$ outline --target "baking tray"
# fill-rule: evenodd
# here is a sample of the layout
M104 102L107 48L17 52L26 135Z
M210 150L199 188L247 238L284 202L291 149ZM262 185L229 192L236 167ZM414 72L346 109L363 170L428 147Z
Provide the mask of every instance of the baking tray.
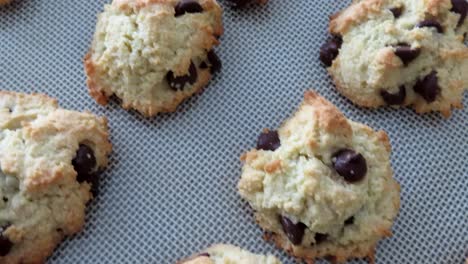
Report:
M82 60L90 44L97 16L107 1L76 1L16 0L13 4L0 10L0 88L25 92L42 92L59 99L61 107L79 110L88 110L108 117L114 149L108 170L102 177L100 195L89 205L85 230L74 237L66 239L56 250L48 263L172 263L211 244L222 242L235 244L256 252L271 252L289 264L294 260L261 239L262 233L253 220L251 208L237 195L236 188L241 168L239 156L254 145L259 132L265 127L275 128L297 108L306 89L313 88L334 103L350 118L388 132L393 146L392 163L396 178L402 185L400 214L393 228L394 236L379 243L376 263L463 263L468 253L468 110L456 110L450 119L444 119L438 114L418 115L409 109L390 109L368 110L356 107L337 93L318 59L318 49L327 37L328 16L348 5L350 1L316 0L271 0L268 5L239 10L224 8L225 33L217 50L223 62L223 70L211 82L205 92L186 101L173 113L146 119L134 111L125 111L114 102L104 108L96 104L87 93ZM465 92L464 102L466 107L468 97Z

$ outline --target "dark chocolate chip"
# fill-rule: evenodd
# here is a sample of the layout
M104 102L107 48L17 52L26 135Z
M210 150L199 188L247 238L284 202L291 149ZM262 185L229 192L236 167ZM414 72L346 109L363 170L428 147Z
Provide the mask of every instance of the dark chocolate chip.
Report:
M96 166L96 159L93 150L88 146L84 144L80 144L78 150L77 149L76 155L72 161L73 166L78 175L76 179L80 182L84 181L86 177L94 171Z
M329 40L324 44L322 46L320 50L320 60L328 67L332 65L333 60L337 57L339 53L339 49L340 49L342 44L342 40L341 37L335 36Z
M277 131L273 130L268 130L270 131L262 132L260 135L257 140L257 149L274 151L275 150L280 147L281 143L280 142L279 136Z
M301 244L304 234L306 226L306 225L300 222L296 223L294 223L289 219L287 217L281 216L280 215L279 220L285 233L290 241L295 245L297 245Z
M234 7L243 7L247 5L248 4L253 2L253 0L228 0L229 3Z
M429 103L433 102L436 98L440 91L440 87L438 85L438 80L437 73L436 71L432 71L431 73L426 76L421 80L421 79L417 81L414 87L414 91L420 95Z
M399 43L395 48L395 55L399 57L402 61L405 66L409 64L412 61L419 56L421 51L420 48L414 48L416 49L411 48L411 46L405 43Z
M209 67L207 63L203 61L203 62L200 63L199 68L203 69L207 69Z
M208 253L201 253L197 256L200 257L210 257L210 254Z
M332 160L333 165L338 174L342 176L348 182L355 182L359 181L365 177L367 170L366 160L361 154L349 149L342 149L333 155Z
M460 26L463 24L467 14L468 8L468 2L465 0L451 0L452 5L452 9L450 11L460 14L460 17L458 22L458 26Z
M317 233L316 233L314 237L315 241L315 244L319 244L325 241L328 237L328 235L327 234Z
M6 204L9 200L8 198L4 196L3 199L3 200Z
M381 95L384 101L389 105L400 105L404 103L406 95L406 90L404 85L403 85L399 87L399 91L396 93L389 93L389 92L385 90L381 90Z
M0 256L6 256L10 251L13 246L13 244L3 233L8 227L10 225L8 225L0 228Z
M212 50L207 53L207 58L211 66L210 70L212 74L221 70L222 66L222 62L221 61L217 55L214 51L215 50Z
M203 12L203 9L201 5L196 1L192 0L181 0L175 7L175 16L177 17L182 15L186 13L199 13Z
M395 18L399 18L401 15L403 11L403 7L396 7L388 9L391 11L394 17Z
M187 75L181 76L174 76L173 72L171 71L170 70L166 76L166 80L167 80L170 87L172 89L176 91L178 90L182 90L187 83L191 84L195 83L198 77L197 69L196 68L192 61L189 67L189 72Z
M354 224L354 219L355 221L354 216L351 216L351 217L345 220L344 224L346 225L350 225Z
M427 20L422 21L416 25L420 28L423 27L432 27L436 28L439 33L443 33L443 29L439 22L438 22L435 20L431 19L427 19Z

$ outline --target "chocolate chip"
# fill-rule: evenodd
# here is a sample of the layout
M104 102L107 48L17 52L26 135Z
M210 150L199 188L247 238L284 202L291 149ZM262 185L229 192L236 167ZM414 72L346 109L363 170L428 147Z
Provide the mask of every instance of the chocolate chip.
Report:
M403 9L403 7L396 7L388 9L391 11L394 17L395 18L399 18L401 16Z
M303 237L305 231L306 225L300 222L296 223L296 224L286 217L282 216L280 216L279 220L285 233L290 241L295 245L297 245L301 244Z
M458 26L460 26L463 24L467 14L468 6L468 2L465 0L451 0L452 5L452 9L450 11L460 14L460 17L458 22Z
M414 48L416 49L411 48L411 46L405 43L399 43L395 48L395 55L399 57L402 61L405 66L409 64L412 61L419 56L421 51L420 48Z
M203 12L203 8L202 7L197 1L189 0L181 0L175 7L175 16L177 17L182 15L186 13L199 13Z
M222 66L222 62L214 51L215 50L212 50L207 53L207 58L211 66L210 71L212 74L221 70Z
M78 175L76 179L80 182L84 181L88 176L90 174L95 170L96 164L96 159L93 150L88 146L84 144L80 144L78 149L76 153L76 155L72 161L73 166Z
M424 27L432 27L436 28L439 33L443 33L443 29L439 22L436 21L432 19L427 19L417 24L417 27L421 28Z
M338 56L339 52L339 50L342 44L342 40L341 37L335 36L329 40L324 44L322 46L320 50L320 59L327 67L331 66L334 59Z
M3 198L3 202L6 203L10 200L6 197L4 196L1 198Z
M317 233L316 233L314 237L315 241L315 244L319 244L325 241L328 237L328 235L327 234Z
M440 89L438 85L438 81L437 72L433 71L430 73L421 80L421 79L418 80L413 88L415 92L422 96L428 103L434 102L436 98L439 93Z
M346 181L351 182L355 182L359 181L365 177L367 171L367 167L365 158L360 154L352 150L348 149L342 149L333 155L332 160L333 165L338 174L342 176Z
M197 256L200 257L210 257L210 254L208 253L201 253Z
M354 219L355 221L354 216L351 216L351 217L345 220L344 224L346 225L350 225L354 224Z
M404 85L403 85L399 87L399 91L396 93L392 94L385 90L381 90L381 95L384 101L389 105L400 105L404 103L406 95L406 90Z
M196 68L192 61L189 67L189 72L187 75L175 77L172 71L169 71L167 75L166 76L166 80L168 81L170 88L176 91L178 90L182 90L187 83L191 84L195 83L198 77L197 69Z
M228 0L228 1L232 6L237 7L243 7L247 5L248 4L253 2L253 0Z
M257 149L274 151L275 150L280 147L281 143L280 142L279 136L277 131L273 130L270 131L262 132L258 138L257 143Z
M10 252L12 247L13 247L13 243L3 234L4 230L6 230L7 229L9 225L7 225L0 228L0 256L5 256Z
M203 62L200 63L199 68L203 69L207 69L209 67L207 63L203 61Z

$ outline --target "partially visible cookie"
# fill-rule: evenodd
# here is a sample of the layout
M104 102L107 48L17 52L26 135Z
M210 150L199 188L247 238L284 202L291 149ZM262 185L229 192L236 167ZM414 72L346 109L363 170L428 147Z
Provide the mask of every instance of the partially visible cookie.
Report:
M75 234L81 230L84 223L86 203L93 197L92 189L96 190L98 182L98 171L106 167L108 154L111 150L106 119L89 113L82 113L58 108L56 100L40 94L24 94L0 91L0 258L0 263L13 264L43 263L64 236Z
M12 0L0 0L0 6L3 5L9 4L11 1Z
M105 105L112 94L121 99L123 107L127 109L135 109L147 116L152 116L162 112L172 112L185 99L200 91L209 81L212 74L221 69L221 62L213 49L219 43L218 39L223 32L221 16L222 11L216 0L160 0L156 1L138 0L114 0L112 4L105 6L105 11L99 15L93 42L90 50L85 59L85 68L88 78L87 82L91 96L99 103Z
M241 178L238 185L239 193L254 209L256 220L265 233L265 238L274 241L278 247L283 249L293 256L313 263L315 258L329 258L337 262L343 262L350 258L369 258L372 262L376 245L379 240L391 235L391 226L399 210L399 185L392 177L393 173L390 164L390 155L391 147L387 134L382 131L376 131L365 125L348 120L336 107L314 92L306 92L304 101L297 112L276 131L266 130L258 138L257 147L242 156L244 163Z
M235 264L282 264L278 259L271 255L260 255L254 254L235 246L223 244L219 244L211 247L203 251L203 253L198 254L186 260L179 262L179 264L220 264L224 263Z
M327 66L337 88L342 94L358 105L366 107L377 107L386 105L401 106L413 106L418 113L437 111L448 117L452 108L462 108L463 91L468 88L468 48L463 42L468 29L468 19L465 19L468 8L468 2L464 0L362 0L355 1L346 9L331 17L329 29L333 37L321 48L320 57L323 63Z

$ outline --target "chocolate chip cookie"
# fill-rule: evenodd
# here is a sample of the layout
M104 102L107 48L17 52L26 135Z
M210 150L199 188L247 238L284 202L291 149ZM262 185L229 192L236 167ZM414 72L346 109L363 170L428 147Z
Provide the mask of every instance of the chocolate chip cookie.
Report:
M362 0L355 1L346 9L332 16L329 27L332 36L321 48L320 59L328 69L338 90L356 104L366 107L377 107L386 105L397 106L413 106L418 113L437 111L448 117L451 113L452 108L462 108L463 91L468 88L468 49L463 42L468 29L468 21L466 17L468 2L464 0Z
M278 259L271 255L260 255L254 254L242 249L235 246L223 244L219 244L211 247L203 251L203 253L198 254L186 260L179 262L179 264L214 264L218 263L241 264L282 264Z
M56 100L40 94L24 94L0 91L0 263L10 264L43 263L64 236L75 234L81 230L84 223L86 203L93 197L93 191L97 191L98 173L107 165L107 157L112 148L108 140L107 120L92 114L65 110L58 107Z
M264 130L259 136L256 147L245 154L241 158L244 163L240 180L238 184L239 193L254 208L256 221L265 232L265 238L273 241L292 256L313 262L315 258L326 257L337 262L342 262L355 257L359 258L366 257L372 260L377 242L384 237L391 236L391 226L399 210L399 184L394 180L390 160L391 147L387 134L382 131L376 131L365 125L348 120L336 107L314 92L310 91L305 93L305 99L297 112L277 130Z
M85 59L85 69L88 77L87 81L90 94L99 103L105 105L110 97L114 95L121 99L123 107L127 109L135 109L147 116L153 116L161 112L172 112L185 99L200 91L209 81L213 73L220 70L221 62L213 49L218 43L223 30L221 17L222 11L216 0L167 0L155 1L133 0L114 0L111 5L105 5L105 11L99 15L93 42L90 50Z

